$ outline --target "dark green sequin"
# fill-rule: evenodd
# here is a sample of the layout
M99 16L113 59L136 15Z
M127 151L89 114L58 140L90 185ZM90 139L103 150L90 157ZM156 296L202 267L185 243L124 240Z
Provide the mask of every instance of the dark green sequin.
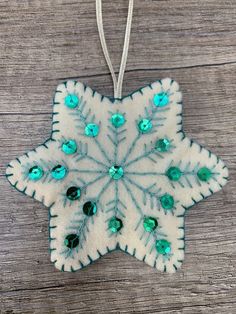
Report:
M28 176L29 179L33 181L37 181L41 179L44 173L43 169L41 167L37 166L33 166L33 167L29 169Z
M83 206L83 210L84 214L88 216L92 216L96 214L97 210L97 207L95 202L90 201L86 202Z
M120 231L123 226L122 220L116 217L114 217L110 219L108 225L109 230L113 233L116 233Z
M168 210L173 209L174 205L174 199L171 195L166 193L167 194L165 194L162 196L160 198L161 205L163 208Z
M168 241L164 239L159 239L161 240L156 240L156 244L155 242L156 249L159 254L166 255L170 253L171 251L171 245L169 241L168 243Z
M197 175L199 179L200 180L205 182L209 181L212 177L212 173L210 169L206 167L203 167L199 169L197 173Z
M77 234L71 234L67 235L64 241L64 244L70 249L72 249L78 246L79 244L79 238Z
M51 175L54 179L58 180L62 179L66 176L67 172L67 170L64 166L60 165L58 165L54 167L51 171Z
M177 181L181 178L182 174L181 170L177 167L171 167L167 170L166 174L168 178L172 181Z
M66 195L68 199L72 201L77 200L80 198L81 194L81 189L79 187L73 186L71 188L70 186L67 190Z
M145 231L150 232L154 231L157 228L158 224L157 219L156 219L152 217L145 217L143 222L143 226L145 230Z

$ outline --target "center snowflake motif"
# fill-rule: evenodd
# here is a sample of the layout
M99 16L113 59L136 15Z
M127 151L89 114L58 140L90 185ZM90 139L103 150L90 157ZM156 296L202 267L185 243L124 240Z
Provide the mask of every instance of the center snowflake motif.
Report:
M180 267L184 257L184 217L186 209L220 189L227 181L227 169L221 160L209 151L186 137L182 129L182 97L177 83L170 79L164 79L141 89L122 99L114 99L103 96L79 82L69 81L59 85L54 98L53 129L51 138L36 149L11 162L7 169L7 177L11 184L20 191L34 198L49 207L50 227L50 243L51 259L57 268L67 271L74 271L87 265L101 256L115 249L119 249L132 255L161 271L174 272Z

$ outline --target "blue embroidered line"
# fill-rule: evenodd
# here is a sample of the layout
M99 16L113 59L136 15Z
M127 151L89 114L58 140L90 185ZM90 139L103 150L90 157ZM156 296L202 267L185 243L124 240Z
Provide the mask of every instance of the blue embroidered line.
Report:
M121 165L124 165L128 158L132 152L136 145L136 144L141 137L141 135L139 132L138 134L128 149L126 154L122 160L121 163Z
M104 192L106 191L110 184L112 180L112 178L109 178L109 179L105 185L103 186L101 190L97 196L97 197L98 202Z
M70 172L86 173L91 173L96 174L100 173L101 174L106 174L109 172L101 170L84 169L71 169Z
M128 177L127 177L123 180L127 180L131 185L133 185L140 190L143 194L143 204L146 205L147 203L147 194L149 197L150 201L151 209L153 209L155 204L154 203L155 200L156 202L157 209L160 209L160 204L159 199L160 195L158 194L162 191L161 190L160 188L154 191L152 191L155 186L156 188L156 183L153 184L146 188L144 188L139 184L134 181Z
M142 216L143 214L142 208L140 207L133 194L131 190L124 179L122 177L121 181L125 187L128 193L136 208L140 215Z
M100 165L106 168L109 168L106 164L100 161L89 155L86 156L86 157L91 160L98 164L99 165Z
M83 189L85 189L89 186L100 180L106 176L108 174L103 174L90 181L85 184L82 188Z
M121 208L126 209L127 209L126 205L119 199L119 194L118 181L116 181L114 182L115 198L113 200L109 201L106 205L108 208L106 209L106 213L112 212L112 215L115 216L119 215L123 217L124 218L126 217L124 213Z
M107 160L110 165L111 163L111 161L106 152L99 141L98 140L98 139L94 137L94 140L96 144L100 150L105 159Z

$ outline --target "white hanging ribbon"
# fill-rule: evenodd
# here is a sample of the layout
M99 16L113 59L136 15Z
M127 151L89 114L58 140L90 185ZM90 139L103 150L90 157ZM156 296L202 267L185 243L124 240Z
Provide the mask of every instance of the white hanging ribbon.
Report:
M121 98L122 96L122 88L124 75L126 66L129 46L130 37L132 21L133 9L133 0L129 0L129 5L127 21L125 35L123 51L120 66L118 78L118 81L115 73L108 51L104 33L102 13L102 0L96 0L96 11L97 23L100 40L104 55L106 61L110 71L112 77L114 89L114 98Z

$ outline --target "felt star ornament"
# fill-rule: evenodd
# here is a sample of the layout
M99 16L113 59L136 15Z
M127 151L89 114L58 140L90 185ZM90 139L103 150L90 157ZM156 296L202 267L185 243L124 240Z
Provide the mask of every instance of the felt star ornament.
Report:
M42 145L11 162L6 171L7 178L15 188L41 202L49 208L50 242L51 261L62 271L75 271L89 264L108 252L119 249L134 256L161 271L174 272L180 267L184 258L184 216L188 208L222 188L226 184L228 173L227 168L219 158L203 147L186 137L182 129L182 114L181 93L176 82L168 78L156 82L120 99L105 97L79 82L68 81L58 86L54 98L52 130L51 138Z

